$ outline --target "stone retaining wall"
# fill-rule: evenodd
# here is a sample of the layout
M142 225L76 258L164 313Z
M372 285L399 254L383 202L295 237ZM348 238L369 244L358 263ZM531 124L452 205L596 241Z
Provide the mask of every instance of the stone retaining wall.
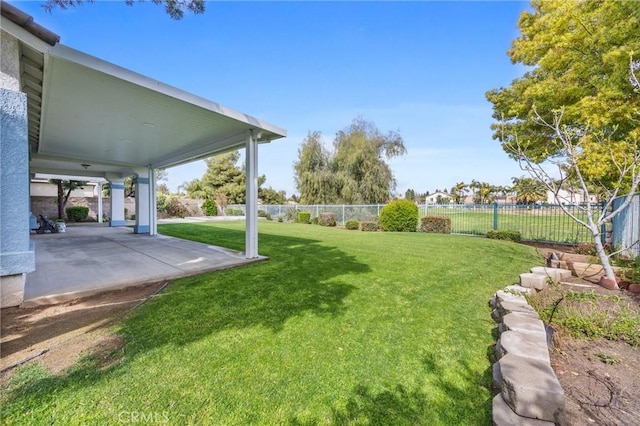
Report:
M550 364L546 330L536 311L528 304L524 295L543 289L550 281L557 282L571 275L570 271L552 268L537 267L531 269L530 273L521 274L519 285L510 286L497 292L490 301L494 320L499 324L498 328L500 335L496 345L498 360L493 366L494 383L499 392L493 399L493 424L498 426L525 425L550 425L563 423L565 402L563 390Z

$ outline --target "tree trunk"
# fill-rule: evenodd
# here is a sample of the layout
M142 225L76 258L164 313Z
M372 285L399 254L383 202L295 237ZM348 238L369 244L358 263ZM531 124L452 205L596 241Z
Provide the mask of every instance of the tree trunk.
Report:
M57 183L57 187L58 209L58 219L60 219L64 218L64 192L62 182L62 180L58 180Z
M613 281L616 289L619 288L616 281L615 274L611 265L610 260L606 252L601 240L600 235L600 231L595 225L591 225L590 230L591 230L598 258L602 266L604 271L605 277Z

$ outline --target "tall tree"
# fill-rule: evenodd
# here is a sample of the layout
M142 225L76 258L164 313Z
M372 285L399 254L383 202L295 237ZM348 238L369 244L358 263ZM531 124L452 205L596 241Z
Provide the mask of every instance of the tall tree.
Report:
M632 54L640 52L640 10L638 3L612 0L587 1L573 0L534 0L531 12L523 12L519 21L521 36L513 42L510 54L512 60L533 68L523 76L513 81L510 87L489 91L486 96L493 104L495 137L501 141L503 147L522 167L554 193L556 201L563 182L577 182L587 201L583 216L575 215L559 203L565 213L590 231L606 276L616 288L614 273L600 237L601 227L626 208L631 200L631 194L640 185L640 127L638 123L640 100L637 92L637 66ZM597 216L591 211L589 188L596 186L607 194L604 208ZM555 165L560 176L559 185L543 165L544 160ZM626 193L623 203L610 213L615 197Z
M512 178L513 184L512 190L516 195L516 202L520 204L525 204L529 205L544 201L546 200L546 188L539 180L529 177Z
M330 168L331 155L323 145L320 131L308 132L308 133L298 150L298 159L294 164L294 177L297 189L300 193L299 203L304 204L328 204L336 202L337 198L335 179Z
M65 216L65 208L69 198L72 191L76 189L82 189L87 183L86 181L68 180L54 179L50 179L49 182L57 186L57 196L58 218L63 219Z
M563 154L563 144L551 125L546 127L542 122L552 124L557 111L562 108L563 125L584 130L588 126L592 131L581 140L581 152L577 159L587 181L610 187L617 182L617 171L607 151L599 143L599 132L607 133L616 151L627 153L637 147L640 131L635 113L640 107L640 99L634 95L629 73L630 54L640 55L640 15L637 2L610 0L533 0L532 10L523 12L518 23L521 34L512 44L509 54L512 61L532 68L508 87L489 91L486 96L493 105L494 137L502 142L505 151L517 159L512 147L517 136L519 147L529 158L537 163Z
M405 199L411 201L415 201L416 199L416 195L414 190L410 188L406 190L405 195Z
M351 125L338 132L334 141L334 155L330 165L335 176L339 202L351 204L366 204L383 203L389 200L396 186L396 182L391 169L386 162L407 152L402 137L396 132L390 132L384 134L371 122L359 117L352 121Z
M204 13L205 7L205 0L151 0L153 4L164 5L166 13L173 19L178 20L183 18L185 10L197 14ZM64 10L71 7L85 3L92 3L94 0L46 0L42 7L47 11L50 12L57 8ZM134 0L125 0L125 4L130 5L134 5ZM137 0L141 2L145 0Z

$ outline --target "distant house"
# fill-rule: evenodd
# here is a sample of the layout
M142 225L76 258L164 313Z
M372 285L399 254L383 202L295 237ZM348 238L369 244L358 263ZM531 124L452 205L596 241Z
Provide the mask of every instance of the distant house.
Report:
M547 191L547 196L546 203L549 204L575 205L584 203L583 199L582 194L562 189L558 191L557 200L553 191Z
M450 204L454 202L450 194L441 191L437 191L432 194L427 195L425 198L425 204Z

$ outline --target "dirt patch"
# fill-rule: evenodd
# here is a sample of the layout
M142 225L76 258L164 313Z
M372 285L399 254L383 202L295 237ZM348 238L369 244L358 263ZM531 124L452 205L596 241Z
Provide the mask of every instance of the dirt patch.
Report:
M164 287L167 283L155 283L146 285L105 292L55 305L40 306L29 308L12 307L2 309L0 313L0 342L1 346L0 359L0 381L5 380L11 375L17 365L36 359L41 362L54 374L61 372L78 361L81 356L92 354L99 359L100 364L108 364L114 362L112 355L121 344L117 336L112 333L111 327L123 318L128 312Z
M622 342L617 342L601 339L594 341L578 340L564 336L559 345L550 351L552 365L565 392L567 425L573 426L593 424L604 425L640 425L640 366L640 350Z

